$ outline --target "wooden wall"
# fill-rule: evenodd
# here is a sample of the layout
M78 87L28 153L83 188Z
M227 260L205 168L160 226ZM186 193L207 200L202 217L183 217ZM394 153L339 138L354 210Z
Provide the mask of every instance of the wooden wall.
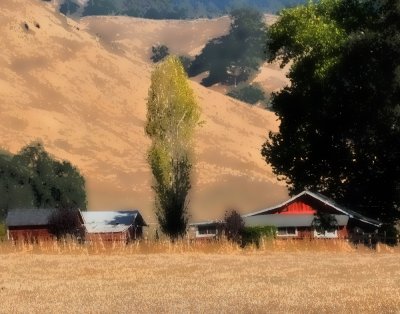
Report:
M313 230L309 227L297 227L297 235L295 236L280 236L277 238L285 238L290 239L288 238L297 239L315 239ZM347 226L340 226L337 233L338 237L332 239L347 239L349 235L348 231L346 227ZM325 238L320 238L323 239Z
M85 239L86 241L97 242L127 242L129 238L128 230L124 232L106 233L86 233Z
M30 241L28 242L37 241L48 241L53 239L54 235L51 234L47 226L22 226L20 227L9 227L8 231L9 233L9 237L11 240L18 241Z

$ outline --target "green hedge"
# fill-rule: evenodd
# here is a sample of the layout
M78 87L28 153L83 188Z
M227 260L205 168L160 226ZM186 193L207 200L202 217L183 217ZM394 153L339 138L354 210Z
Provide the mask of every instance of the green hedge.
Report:
M275 226L262 226L258 227L245 227L242 233L242 246L245 246L249 244L254 244L258 247L259 247L260 239L263 238L269 238L271 239L275 237L277 230Z

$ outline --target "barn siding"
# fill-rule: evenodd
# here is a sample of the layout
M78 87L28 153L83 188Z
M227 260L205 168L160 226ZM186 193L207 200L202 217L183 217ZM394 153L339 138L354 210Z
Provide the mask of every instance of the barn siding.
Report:
M130 232L126 231L124 232L104 233L86 233L86 240L90 241L91 242L127 242L129 239L129 233Z
M33 226L22 226L18 227L9 227L8 230L9 237L11 240L18 241L48 241L53 239L54 235L50 233L48 227L44 226L37 227Z
M99 241L108 242L112 242L116 241L119 242L128 242L128 241L142 238L143 234L143 230L142 227L137 227L135 232L135 229L132 225L129 229L123 232L114 232L92 233L86 232L86 240L93 242Z

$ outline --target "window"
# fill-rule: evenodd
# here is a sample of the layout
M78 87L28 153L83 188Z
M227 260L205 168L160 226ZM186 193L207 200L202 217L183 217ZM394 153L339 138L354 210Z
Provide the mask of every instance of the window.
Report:
M298 232L296 227L279 227L277 233L278 236L297 236Z
M332 230L326 231L323 233L321 233L316 230L314 230L314 237L317 238L336 238L338 237L337 233L337 229Z
M198 234L216 234L216 229L211 227L199 227L198 230Z

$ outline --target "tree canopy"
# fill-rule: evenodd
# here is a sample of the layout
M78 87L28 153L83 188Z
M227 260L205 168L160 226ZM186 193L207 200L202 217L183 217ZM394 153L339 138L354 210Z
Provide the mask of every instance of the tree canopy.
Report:
M7 152L0 153L0 209L2 209L4 215L9 209L20 208L40 208L79 209L86 210L86 203L85 180L77 168L67 161L58 161L46 152L43 146L40 142L34 142L24 147L15 156Z
M271 106L281 120L279 132L270 134L262 149L262 154L278 176L286 182L292 194L308 189L316 190L335 199L361 213L391 224L399 217L400 199L400 59L400 1L344 0L321 0L307 5L282 11L278 22L270 28L270 38L268 48L271 54L269 60L279 60L284 64L293 61L289 74L291 84L273 96Z
M189 69L189 76L195 76L209 70L208 76L202 80L202 84L206 86L210 86L216 83L221 83L230 85L234 85L249 78L251 74L258 70L264 59L265 54L266 26L263 15L257 11L252 9L238 9L231 12L231 21L230 32L226 35L213 39L207 43L200 54L193 61Z
M188 219L188 201L187 196L191 186L190 176L192 167L191 158L192 138L194 130L199 121L200 111L192 90L189 85L186 73L179 59L174 56L167 56L156 68L152 73L147 106L147 121L145 129L146 133L152 140L152 145L148 153L148 159L154 179L153 189L155 193L155 204L156 214L162 231L174 239L184 234Z

